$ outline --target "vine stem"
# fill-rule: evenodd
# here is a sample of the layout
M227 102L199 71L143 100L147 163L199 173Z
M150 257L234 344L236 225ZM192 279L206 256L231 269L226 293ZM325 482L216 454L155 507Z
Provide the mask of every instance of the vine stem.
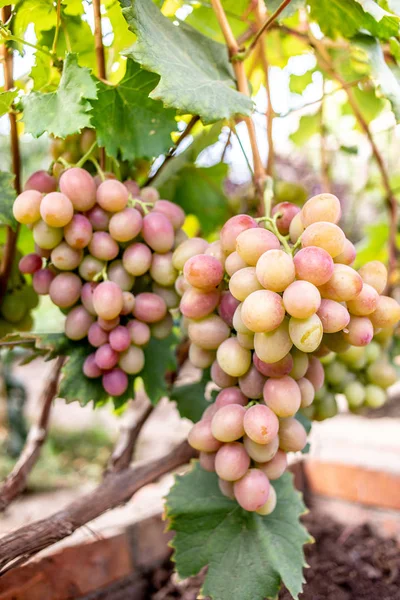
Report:
M329 54L324 46L309 32L309 39L311 44L315 50L317 59L320 64L332 78L337 80L343 87L346 91L349 103L358 122L368 139L370 144L372 153L374 157L381 175L382 183L386 193L386 201L389 214L389 239L388 250L389 258L388 263L389 279L389 289L392 277L397 267L397 245L396 241L397 231L398 209L396 197L391 187L389 176L383 157L376 143L367 123L362 114L359 108L352 89L347 87L345 81L340 74L336 72Z
M56 51L58 40L61 21L61 0L57 0L56 25L55 32L53 40L52 49L52 54L56 56Z
M257 45L262 35L272 26L274 22L284 9L292 0L284 0L272 15L266 19L257 32L253 40L247 49L242 56L242 60L245 60L251 53Z
M7 227L7 234L3 257L0 272L0 303L6 292L9 278L14 258L19 230L19 224L14 231L11 227ZM21 191L21 162L17 123L17 118L14 111L10 111L9 116L11 139L12 169L14 176L14 186L17 196ZM5 91L13 89L13 52L4 44L1 49L3 58L4 76L4 87ZM4 23L7 22L11 15L11 6L7 6L2 8L1 16Z
M321 102L319 114L320 120L320 152L321 174L323 189L324 192L331 192L331 187L332 189L330 178L329 164L326 139L325 114L325 103L324 94L323 94ZM324 83L323 85L323 91L324 89Z
M220 0L211 0L211 3L227 45L229 56L235 72L238 90L245 95L250 96L250 92L243 60L238 60L239 52L239 47L226 16L225 12ZM257 143L255 126L251 117L245 117L244 120L246 124L253 156L254 172L254 183L256 192L260 205L263 201L263 191L266 174L262 162Z
M93 0L94 26L94 32L95 46L97 69L98 75L101 80L107 80L106 74L105 55L104 50L102 30L101 19L101 0ZM105 150L104 148L100 148L100 167L104 170L106 161Z

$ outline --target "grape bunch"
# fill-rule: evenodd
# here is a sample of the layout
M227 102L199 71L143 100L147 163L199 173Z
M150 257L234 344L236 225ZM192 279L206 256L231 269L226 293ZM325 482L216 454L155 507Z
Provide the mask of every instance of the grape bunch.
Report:
M332 194L321 194L308 200L302 209L286 201L274 207L271 217L255 219L247 215L232 216L222 228L219 240L207 246L197 238L186 240L174 253L179 259L175 266L183 271L176 283L181 299L180 306L191 343L189 357L194 365L201 368L211 367L212 380L221 389L214 404L209 406L189 433L189 443L200 452L200 464L207 470L217 472L222 493L235 499L244 510L268 514L275 508L276 495L269 481L280 477L287 465L287 453L303 450L307 440L306 428L295 418L298 411L310 407L324 384L324 369L320 358L331 353L366 347L377 330L394 326L400 318L400 306L392 298L381 295L386 285L387 275L384 265L376 261L364 265L358 272L351 267L355 257L355 248L337 224L341 215L340 201Z
M4 298L0 299L0 338L14 331L29 331L33 323L31 312L38 304L38 297L27 277L24 274L24 259L19 251L16 251L14 257L7 285L7 289ZM0 245L0 263L3 257L4 247ZM20 272L19 265L22 267Z
M23 272L32 274L34 290L41 295L48 294L53 302L66 314L65 333L69 339L82 343L86 338L91 349L83 365L83 374L89 378L102 378L103 387L110 396L120 396L128 389L129 377L141 373L145 360L143 348L151 338L162 339L169 335L173 326L172 310L179 305L179 297L173 287L178 274L173 263L173 250L186 236L181 227L185 218L183 210L173 203L160 199L157 190L150 188L139 189L134 181L121 182L112 178L99 181L82 168L72 167L63 172L59 180L59 191L55 191L56 180L44 172L35 173L28 182L27 189L16 198L13 207L15 218L32 229L36 252L23 258Z

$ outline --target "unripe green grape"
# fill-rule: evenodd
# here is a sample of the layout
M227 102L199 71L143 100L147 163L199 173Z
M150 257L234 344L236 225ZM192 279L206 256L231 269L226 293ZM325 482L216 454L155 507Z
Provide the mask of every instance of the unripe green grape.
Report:
M338 414L338 408L336 400L334 394L327 393L324 397L319 403L318 405L317 420L324 420L330 418L332 418Z
M270 485L269 491L269 495L267 500L263 506L256 510L257 514L259 514L265 516L270 514L275 510L277 502L277 497L275 489L271 486Z
M250 458L259 463L264 463L273 459L277 452L279 447L279 440L278 435L273 438L269 443L265 444L260 444L255 442L249 437L246 434L243 439L244 446Z
M42 220L38 220L35 224L33 228L33 237L36 244L41 248L48 250L55 248L63 239L63 230L60 228L51 227L46 223Z
M311 421L314 420L316 411L316 407L315 403L313 403L307 407L301 408L301 414L302 414Z
M79 266L79 273L82 278L86 281L92 281L95 276L99 274L102 270L105 264L104 262L90 255L86 255Z
M341 384L345 378L347 373L347 369L345 365L338 361L334 361L325 368L325 375L326 381L334 386Z
M217 350L217 360L222 369L229 375L236 377L242 377L248 370L251 363L251 352L240 345L236 338L232 337L223 341L219 346Z
M322 323L318 316L315 314L306 319L298 319L291 317L289 321L289 331L290 337L296 347L303 352L312 352L316 350L322 341L323 331Z
M294 245L303 233L305 228L303 223L302 220L301 213L297 213L293 218L290 224L289 229L289 234L290 240Z
M351 368L359 368L359 365L361 365L361 369L366 363L366 356L367 348L361 347L357 347L353 346L344 352L339 355L340 360Z
M367 376L370 382L377 385L382 388L386 389L392 385L397 381L397 373L395 368L390 364L382 360L369 365L367 369Z
M346 351L350 348L350 343L344 338L344 334L342 331L330 334L324 334L323 339L323 345L331 351L337 353L342 353Z
M256 270L257 277L261 285L268 290L276 292L282 292L295 280L295 269L292 257L282 250L273 250L275 249L266 251L257 261Z
M291 354L293 360L293 364L292 368L289 373L289 374L293 379L298 380L304 377L307 371L309 364L309 359L307 354L295 348L296 349L292 349Z
M285 319L275 330L265 333L256 333L254 337L254 342L255 352L261 360L267 363L274 363L280 360L289 353L292 347L293 343L289 335L289 330L288 321Z
M26 303L23 297L15 293L6 294L1 305L1 312L4 318L11 323L16 323L22 320L24 316L27 311Z
M365 356L366 362L371 363L375 362L376 361L380 358L381 354L381 349L380 344L373 340L365 347Z
M142 349L136 346L131 345L127 350L121 352L118 363L121 369L125 372L132 375L139 373L143 369L145 362L145 358L144 353Z
M363 405L365 398L366 393L363 385L358 381L354 381L347 384L344 389L344 394L346 398L350 408L357 408Z
M380 387L373 384L368 384L365 389L365 405L371 408L377 409L384 405L387 399L387 395L385 391Z
M173 318L168 312L165 317L161 320L151 325L151 331L152 335L155 339L159 339L159 340L167 338L170 334L173 328Z

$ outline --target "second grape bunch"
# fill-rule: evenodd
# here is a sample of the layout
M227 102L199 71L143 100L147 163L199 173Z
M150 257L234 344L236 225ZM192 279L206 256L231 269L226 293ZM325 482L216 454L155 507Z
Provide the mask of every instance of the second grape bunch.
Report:
M176 267L183 270L175 285L182 296L180 304L191 343L189 357L197 368L211 367L212 380L221 389L215 402L206 409L201 420L194 425L189 435L189 443L200 452L200 463L205 470L217 472L222 493L236 500L243 509L266 515L273 511L277 501L275 491L269 482L280 477L287 467L287 453L301 451L307 443L307 433L297 417L299 410L307 411L324 384L324 369L320 359L333 352L341 354L351 347L366 347L378 331L392 330L400 318L400 307L395 300L382 294L387 284L386 266L376 260L366 264L358 272L351 267L357 254L354 247L337 224L341 215L340 201L333 194L321 194L308 200L301 210L293 204L283 203L275 207L271 218L257 220L247 215L239 215L229 219L222 229L219 240L208 245L196 238L185 241L176 251Z

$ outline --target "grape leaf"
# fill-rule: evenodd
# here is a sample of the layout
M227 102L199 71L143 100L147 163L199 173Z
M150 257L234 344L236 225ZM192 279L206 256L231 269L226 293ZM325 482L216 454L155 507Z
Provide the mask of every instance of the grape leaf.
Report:
M0 224L8 225L14 230L16 226L16 221L13 215L12 208L16 196L14 186L13 187L14 176L8 172L0 171Z
M143 369L139 374L143 381L147 395L152 403L155 404L164 396L168 396L168 389L166 379L166 375L169 370L175 369L176 365L175 353L176 337L172 334L167 338L162 340L158 340L152 337L147 345L144 349L145 359L145 365Z
M8 112L14 100L18 94L17 90L13 91L6 91L0 92L0 117Z
M117 159L120 153L123 160L133 160L139 158L151 159L167 151L172 145L171 134L176 128L175 113L174 109L164 109L163 104L148 97L149 93L159 81L159 77L155 74L142 70L139 65L132 60L128 60L126 74L120 83L114 87L100 83L98 85L98 98L93 102L92 123L96 129L99 145L105 147L107 154Z
M308 0L311 18L317 22L324 34L330 37L334 37L339 36L351 38L361 31L366 30L375 36L381 39L388 39L393 36L397 36L399 29L399 18L386 11L380 12L382 9L372 0L347 0L344 2L341 0Z
M32 92L23 99L24 112L24 120L26 132L38 137L45 132L64 138L68 135L80 132L82 128L90 126L90 112L91 106L88 100L97 98L96 83L92 80L89 70L78 65L77 55L69 53L66 58L60 82L57 91L48 93Z
M300 119L298 128L295 132L290 135L290 138L296 145L301 146L308 141L308 139L320 131L320 119L318 113L310 115L303 115Z
M204 4L199 2L193 4L193 10L184 21L205 35L220 43L226 43L214 11L210 3ZM244 20L242 16L246 11L248 7L248 0L224 0L223 5L227 18L233 33L236 38L245 32L249 25L248 20Z
M280 14L277 19L279 21L283 19L287 18L291 16L301 8L305 6L305 0L292 0L289 4ZM266 5L269 12L272 13L276 11L282 3L282 0L266 0Z
M310 70L301 75L291 74L290 79L289 88L292 93L302 94L308 85L312 83L314 70Z
M229 62L226 47L209 39L185 23L174 24L162 14L151 0L122 0L124 15L131 29L137 34L138 41L125 53L138 61L145 69L160 74L160 81L149 96L154 99L162 100L166 106L178 108L182 113L188 113L200 116L204 123L211 123L223 118L229 118L235 115L250 115L253 105L252 100L234 89L233 71Z
M170 400L175 401L180 415L182 418L186 418L194 422L196 422L200 420L204 411L210 404L205 397L205 393L207 384L210 380L210 370L207 369L203 371L201 379L193 383L177 385L174 386L170 395Z
M55 6L53 0L23 0L18 3L15 17L13 21L13 34L19 37L23 38L29 25L33 25L36 36L38 37L41 31L48 30L55 27L57 19Z
M263 600L267 597L276 597L282 581L294 598L298 598L304 580L302 571L305 564L303 545L312 540L298 518L306 511L300 495L293 487L292 475L287 473L273 483L278 498L276 510L270 516L262 516L244 511L237 504L220 493L216 474L203 471L196 460L191 471L178 477L167 498L166 508L170 529L176 532L173 542L174 558L179 576L185 578L196 574L208 564L208 570L201 594L215 600Z

